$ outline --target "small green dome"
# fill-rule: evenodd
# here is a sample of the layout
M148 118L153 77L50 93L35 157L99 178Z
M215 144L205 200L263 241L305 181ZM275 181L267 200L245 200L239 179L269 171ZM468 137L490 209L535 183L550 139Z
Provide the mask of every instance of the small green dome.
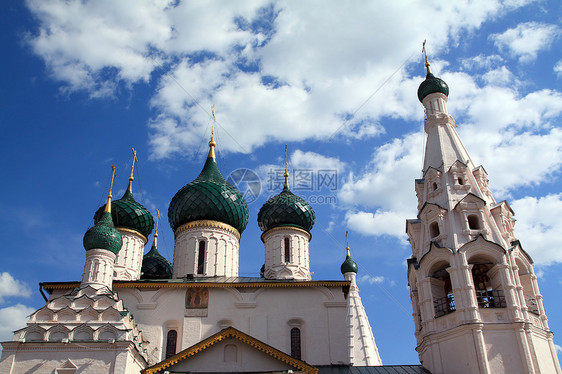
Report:
M156 243L154 243L151 249L143 258L141 270L141 279L172 279L172 266L169 261L158 252L156 245Z
M286 185L281 193L269 199L261 208L258 214L258 222L260 229L264 232L275 227L284 226L293 226L298 227L310 232L315 222L315 213L311 206L303 199L298 196L294 195Z
M115 227L113 223L109 212L104 212L98 222L85 233L83 240L83 245L86 250L97 249L105 249L116 254L118 253L122 246L122 237Z
M168 212L168 217L171 228L175 230L182 225L191 222L198 220L212 220L222 222L234 227L241 234L246 227L248 220L248 208L245 201L239 191L225 180L219 171L217 163L213 157L208 157L203 169L200 174L196 179L179 190L173 198L170 204Z
M357 265L352 259L349 255L347 255L345 261L342 263L341 268L341 273L344 274L350 272L358 273L358 267Z
M126 228L136 231L146 237L148 237L152 231L154 226L154 222L153 217L149 211L142 205L134 200L131 190L128 188L121 199L112 201L111 207L113 222L116 228ZM105 209L105 205L102 205L96 212L94 216L94 222L97 223L103 215Z
M426 78L420 85L418 89L418 93L417 93L419 101L422 102L425 97L430 94L440 92L448 96L449 92L449 88L445 81L439 78L434 76L431 72L428 72Z

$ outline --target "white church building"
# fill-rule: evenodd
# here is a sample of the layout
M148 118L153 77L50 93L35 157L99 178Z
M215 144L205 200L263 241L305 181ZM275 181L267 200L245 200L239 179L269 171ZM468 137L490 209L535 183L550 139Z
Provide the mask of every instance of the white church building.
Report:
M513 212L506 201L496 202L490 192L485 168L473 164L455 129L455 122L447 111L448 85L431 73L426 60L427 76L418 89L418 97L425 109L427 141L422 179L415 180L419 216L405 222L413 255L408 261L408 276L420 365L383 366L356 284L357 266L348 253L341 266L341 280L312 280L308 253L315 216L311 205L290 191L287 170L283 190L264 204L257 217L264 249L264 265L259 278L239 277L239 240L248 222L248 208L240 192L222 177L215 158L215 139L211 136L208 156L199 176L176 193L169 206L168 219L175 236L173 264L157 253L158 224L150 213L132 197L133 170L124 197L113 201L110 188L107 203L96 212L93 226L83 235L86 257L82 281L41 283L41 288L49 294L45 306L30 315L26 326L14 332L13 341L2 342L0 374L32 373L67 374L112 373L457 373L562 373L531 261L513 232ZM151 251L143 252L154 229Z

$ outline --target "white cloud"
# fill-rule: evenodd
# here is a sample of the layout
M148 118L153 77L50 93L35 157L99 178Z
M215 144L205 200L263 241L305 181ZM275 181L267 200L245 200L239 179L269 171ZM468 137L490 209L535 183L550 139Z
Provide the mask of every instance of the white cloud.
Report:
M7 341L12 340L13 336L12 333L16 330L21 328L25 326L27 321L27 316L28 316L35 311L35 309L21 304L18 304L4 308L0 308L0 341Z
M375 213L361 211L355 212L346 212L346 224L350 229L365 235L371 236L378 235L390 235L401 239L403 245L407 244L405 230L405 220L411 216L406 212L386 211L376 210Z
M556 354L562 354L562 346L555 344L554 344L556 352L558 353Z
M4 298L16 296L21 297L28 297L32 294L29 288L24 282L19 281L15 279L7 272L2 272L0 275L0 303L4 303Z
M562 76L562 60L560 60L555 64L554 68L554 71L557 75L558 78L561 78Z
M28 34L27 41L37 55L43 58L53 77L63 82L68 91L85 90L93 97L112 95L121 82L127 86L156 77L159 87L151 102L156 114L149 122L152 158L162 158L191 149L209 122L209 115L194 103L194 98L205 109L216 103L223 150L246 153L270 141L296 141L331 138L335 133L340 138L362 138L378 136L385 131L380 124L381 117L413 119L419 115L419 106L413 94L419 82L419 77L409 78L405 70L419 51L419 34L431 39L430 52L436 55L463 34L477 29L488 19L521 6L524 2L503 3L485 0L469 2L450 2L433 7L423 3L386 2L381 4L333 2L246 2L194 1L177 3L165 0L138 3L133 0L65 2L29 0L28 7L39 22L38 31ZM395 23L398 18L410 20L404 24ZM431 16L434 22L423 22Z
M506 50L512 55L519 58L520 62L528 62L536 59L538 52L549 47L553 40L560 32L558 26L554 25L543 24L535 22L528 22L517 25L517 27L509 29L500 34L493 34L489 37L500 50Z
M537 265L548 265L562 262L562 254L559 250L559 234L562 230L562 194L552 194L540 198L532 197L527 197L513 201L511 205L515 212L517 221L515 228L515 232L517 236L521 241L523 247L531 256Z
M313 152L307 151L297 150L291 154L289 166L294 168L303 169L325 170L326 169L336 170L339 172L343 172L345 168L346 164L338 159L340 158L329 157Z
M365 274L358 277L357 281L359 282L357 283L379 284L383 283L384 281L384 276L375 276L367 275Z

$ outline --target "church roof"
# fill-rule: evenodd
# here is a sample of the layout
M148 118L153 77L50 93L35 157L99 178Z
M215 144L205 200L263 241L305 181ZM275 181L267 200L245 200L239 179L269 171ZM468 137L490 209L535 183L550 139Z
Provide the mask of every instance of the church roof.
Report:
M149 236L154 226L154 221L152 216L148 210L141 204L135 201L129 185L122 198L111 203L112 217L115 227L120 228L125 228L133 230L144 236L145 238ZM105 204L96 211L94 218L94 222L96 223L100 220L105 208Z
M214 157L208 157L202 171L196 179L179 190L173 198L169 206L168 215L170 225L174 231L181 225L198 220L212 220L225 223L233 227L241 234L248 222L248 207L239 191L225 180L219 170Z
M319 369L318 374L430 374L430 372L425 369L420 365L393 365L371 366L357 366L335 365L331 365L327 366L315 366Z
M310 232L314 224L315 218L315 214L313 209L305 200L291 192L287 184L286 184L281 193L269 199L261 208L258 214L258 224L262 231L266 231L272 228L282 226L291 226L300 228Z
M121 248L122 244L122 237L113 224L111 217L111 212L104 212L102 216L98 222L86 232L83 238L83 244L86 251L93 249L104 249L117 254Z
M309 281L286 279L288 280L271 280L255 277L199 277L191 279L180 278L168 279L159 279L128 281L120 280L114 280L112 289L127 288L188 288L204 286L210 288L250 288L254 287L273 288L280 288L289 287L293 288L308 287L349 287L350 282L343 280L329 280ZM79 287L80 282L41 282L40 288L50 293L54 290L59 289L69 289Z

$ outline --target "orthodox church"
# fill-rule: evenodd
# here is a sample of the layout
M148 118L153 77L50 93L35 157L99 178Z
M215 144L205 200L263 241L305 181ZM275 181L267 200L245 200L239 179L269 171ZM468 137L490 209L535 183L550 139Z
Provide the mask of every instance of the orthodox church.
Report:
M425 108L427 141L422 179L415 180L419 216L405 223L412 249L407 275L410 289L420 365L383 366L356 284L357 266L348 252L341 268L342 280L314 280L310 274L309 248L315 216L312 206L291 192L286 169L283 190L264 204L257 217L264 249L264 265L259 278L239 277L239 240L248 222L248 208L240 192L223 178L216 162L214 135L210 139L208 156L198 177L178 191L169 204L168 219L175 236L173 264L157 252L158 218L150 251L142 256L156 222L150 212L134 199L132 189L134 162L127 190L121 199L112 201L113 175L107 203L94 214L94 225L83 235L86 257L82 281L41 283L42 290L47 291L46 305L30 315L26 326L14 332L13 341L3 342L0 374L17 373L314 373L561 373L531 259L513 233L513 212L506 201L496 202L490 192L485 168L473 164L455 129L455 122L446 109L449 90L445 82L432 74L426 58L427 76L418 89L418 98Z

